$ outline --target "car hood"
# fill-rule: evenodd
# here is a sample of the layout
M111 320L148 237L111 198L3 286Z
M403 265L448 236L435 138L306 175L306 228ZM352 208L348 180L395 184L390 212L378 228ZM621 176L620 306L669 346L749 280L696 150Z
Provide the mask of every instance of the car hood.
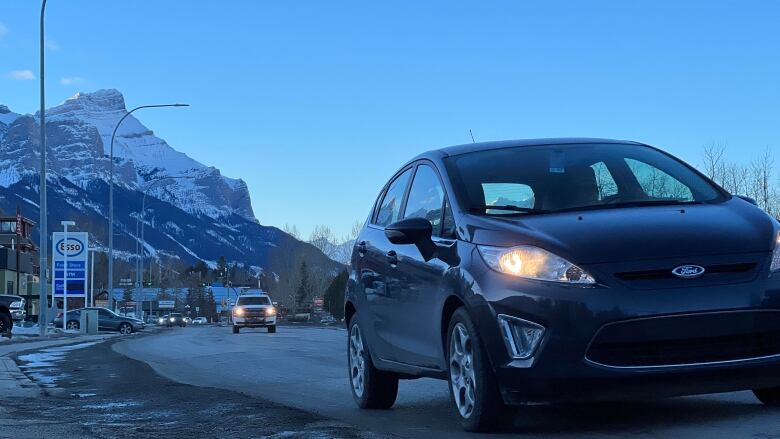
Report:
M753 205L736 197L724 202L715 204L621 208L538 215L515 216L506 218L471 216L469 231L472 243L497 246L535 245L556 253L576 264L582 264L709 255L772 251L777 222Z

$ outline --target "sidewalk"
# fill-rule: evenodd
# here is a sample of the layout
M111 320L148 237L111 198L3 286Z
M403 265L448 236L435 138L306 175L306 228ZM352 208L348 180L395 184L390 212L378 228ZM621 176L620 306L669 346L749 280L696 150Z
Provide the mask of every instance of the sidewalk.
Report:
M47 337L43 339L35 338L21 342L6 342L0 345L0 395L7 397L34 397L41 394L41 388L23 374L11 356L24 351L42 349L57 346L94 341L103 341L120 335L118 334L78 335L69 336Z

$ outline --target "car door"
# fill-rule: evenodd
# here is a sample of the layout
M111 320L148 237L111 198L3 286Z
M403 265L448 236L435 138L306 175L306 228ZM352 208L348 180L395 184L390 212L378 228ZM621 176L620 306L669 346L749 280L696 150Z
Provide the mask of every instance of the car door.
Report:
M384 227L401 219L401 209L411 178L412 170L410 166L398 173L391 181L381 195L368 225L357 239L356 249L357 257L355 263L364 302L361 312L361 323L364 328L369 328L366 335L375 354L385 360L398 361L395 347L398 343L393 320L398 317L393 305L396 301L392 297L398 293L392 276L394 269L389 262L392 257L392 247L384 233Z
M413 245L398 245L390 244L390 251L395 253L397 262L389 267L391 282L394 287L390 305L394 312L395 317L392 322L392 330L395 335L396 358L402 362L419 366L433 368L439 367L441 346L440 320L437 316L446 297L444 289L444 274L450 266L437 258L426 262L417 247ZM424 218L432 223L434 241L442 241L442 224L446 195L437 171L430 162L421 162L416 168L412 183L408 193L403 212L403 218Z
M98 309L98 329L104 331L109 330L113 330L117 329L118 325L113 314L109 310L105 309Z

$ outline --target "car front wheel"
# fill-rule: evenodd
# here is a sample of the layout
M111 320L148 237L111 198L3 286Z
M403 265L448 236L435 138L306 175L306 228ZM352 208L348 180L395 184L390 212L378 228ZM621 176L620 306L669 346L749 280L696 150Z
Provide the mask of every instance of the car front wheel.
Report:
M12 334L12 319L8 316L4 314L0 314L0 337L6 337L11 338Z
M393 406L397 396L398 388L398 376L392 373L380 370L374 367L369 353L368 346L355 316L351 320L348 342L348 360L349 376L353 397L359 407L365 409L388 409Z
M752 390L757 399L767 406L780 407L780 387L776 387L772 388L760 389Z
M80 324L78 321L72 320L67 322L66 327L67 330L79 330L80 326Z
M233 324L232 330L233 334L239 334L240 328L238 326L234 325Z
M272 325L267 327L267 332L270 333L276 333L276 325Z
M453 315L449 325L447 342L448 354L450 394L462 426L466 431L479 432L501 430L512 424L515 410L504 404L498 385L489 364L474 324L464 308L459 308Z

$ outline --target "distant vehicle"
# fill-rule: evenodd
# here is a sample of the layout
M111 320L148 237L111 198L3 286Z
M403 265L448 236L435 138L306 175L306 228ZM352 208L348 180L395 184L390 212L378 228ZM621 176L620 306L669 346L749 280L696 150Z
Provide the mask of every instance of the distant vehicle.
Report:
M0 302L3 298L7 298L10 300L10 304L8 306L11 316L12 321L22 321L26 318L25 303L25 299L20 296L12 295L0 295Z
M338 321L331 315L327 315L320 320L320 323L324 325L331 325L336 323Z
M169 327L177 326L181 327L185 327L186 323L182 314L178 313L170 313L167 317L165 324Z
M15 320L14 316L14 312L24 308L24 299L18 296L10 295L0 295L0 336L5 336L10 338L12 336L13 320Z
M641 143L600 139L544 139L467 144L424 153L404 164L382 190L354 247L345 308L349 331L347 357L353 397L360 408L388 409L396 399L399 379L430 377L448 380L452 407L465 430L480 431L504 427L514 421L515 406L576 400L640 399L751 390L764 405L780 405L780 224L755 205L755 200L730 194L689 165L663 151Z
M252 293L239 296L234 307L232 312L233 322L233 333L238 334L241 328L245 328L266 327L269 333L276 333L276 309L272 304L270 297L266 294L262 293Z
M183 318L185 325L191 324L192 323L192 319L189 317L185 317Z
M106 308L98 307L90 307L73 310L69 310L65 321L67 330L79 330L80 326L81 312L85 310L96 310L98 313L98 330L103 331L117 331L123 334L129 334L145 329L145 324L142 320L129 317L121 316ZM54 326L61 328L63 323L63 314L61 311L53 321Z
M167 325L169 317L170 316L166 314L158 318L157 323L159 325Z
M207 324L208 322L208 320L204 317L196 317L196 318L192 320L192 323L196 325L200 325Z

